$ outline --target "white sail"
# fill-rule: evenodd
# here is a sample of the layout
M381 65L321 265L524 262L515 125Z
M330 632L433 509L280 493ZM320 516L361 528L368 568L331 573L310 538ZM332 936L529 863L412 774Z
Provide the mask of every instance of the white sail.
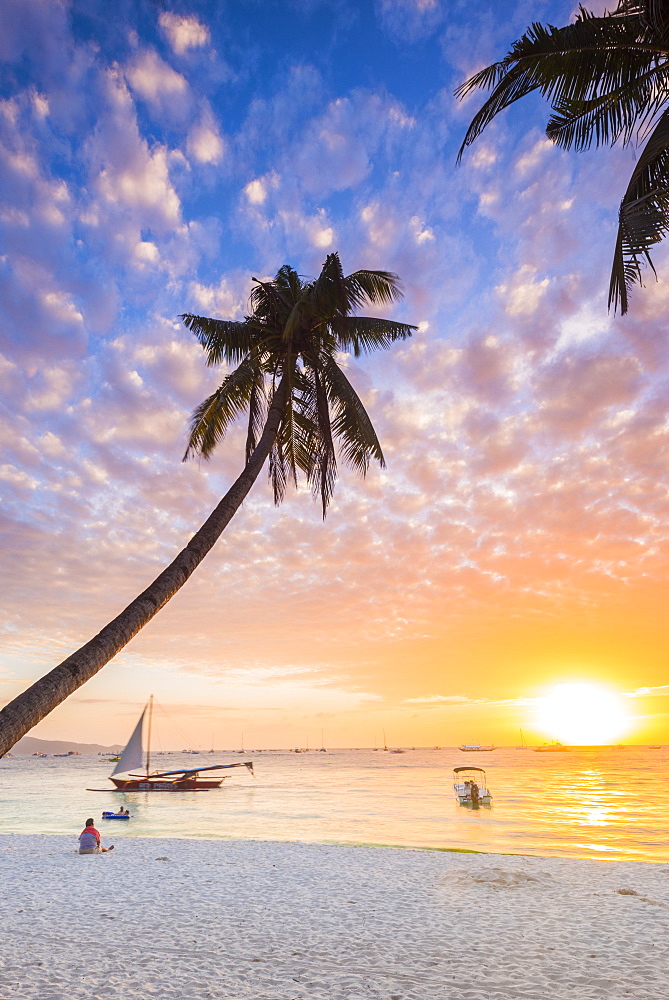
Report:
M134 771L142 768L143 760L142 733L144 716L146 712L145 708L111 776L118 774Z

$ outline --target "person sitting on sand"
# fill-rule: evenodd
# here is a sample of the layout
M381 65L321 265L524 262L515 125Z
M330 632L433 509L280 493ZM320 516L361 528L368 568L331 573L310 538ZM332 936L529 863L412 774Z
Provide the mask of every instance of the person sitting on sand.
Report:
M101 844L101 836L95 827L93 818L88 818L85 822L85 828L79 836L79 854L89 854L104 853L114 849L114 844L108 848L104 848Z

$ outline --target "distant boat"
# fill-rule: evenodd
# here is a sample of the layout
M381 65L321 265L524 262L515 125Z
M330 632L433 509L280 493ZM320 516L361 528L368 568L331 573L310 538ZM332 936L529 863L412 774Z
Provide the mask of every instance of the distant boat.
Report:
M78 756L81 754L80 753L73 751L69 751L66 753L53 754L54 757L65 757Z
M470 745L460 745L459 750L463 752L490 752L498 748L494 745L489 745L485 746L483 745L474 744Z
M247 767L253 775L253 765L250 761L231 764L191 768L162 772L150 771L150 749L153 696L151 696L110 778L117 789L127 792L134 791L167 791L178 792L207 790L220 787L226 776L200 778L200 773L242 766ZM148 711L148 730L145 769L144 775L131 772L142 769L144 759L143 742L143 731L144 719Z
M545 743L535 748L535 752L563 752L570 751L571 748L562 744L557 741L554 741L550 743Z
M36 752L32 754L32 756L40 758L47 758L48 754L41 752Z
M528 750L527 745L524 736L522 728L520 730L521 744L520 746L516 746L515 749L520 750Z

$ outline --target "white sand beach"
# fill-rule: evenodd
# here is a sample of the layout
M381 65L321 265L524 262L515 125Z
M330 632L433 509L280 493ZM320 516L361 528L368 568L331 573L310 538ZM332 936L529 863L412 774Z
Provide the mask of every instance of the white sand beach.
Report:
M450 853L347 846L245 841L120 838L113 853L79 857L74 836L0 836L1 923L0 992L1 1000L146 1000L153 997L168 1000L418 1000L444 997L465 1000L577 1000L595 998L659 998L669 995L666 983L669 964L669 865Z

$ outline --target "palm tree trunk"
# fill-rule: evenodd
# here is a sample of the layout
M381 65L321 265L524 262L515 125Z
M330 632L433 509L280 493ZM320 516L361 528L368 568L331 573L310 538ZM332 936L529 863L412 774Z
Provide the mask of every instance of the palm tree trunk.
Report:
M0 757L59 704L94 675L126 645L183 586L213 546L246 497L262 468L275 441L286 401L289 380L284 375L273 397L262 434L242 473L187 545L149 587L135 599L91 640L63 661L6 706L0 713Z

